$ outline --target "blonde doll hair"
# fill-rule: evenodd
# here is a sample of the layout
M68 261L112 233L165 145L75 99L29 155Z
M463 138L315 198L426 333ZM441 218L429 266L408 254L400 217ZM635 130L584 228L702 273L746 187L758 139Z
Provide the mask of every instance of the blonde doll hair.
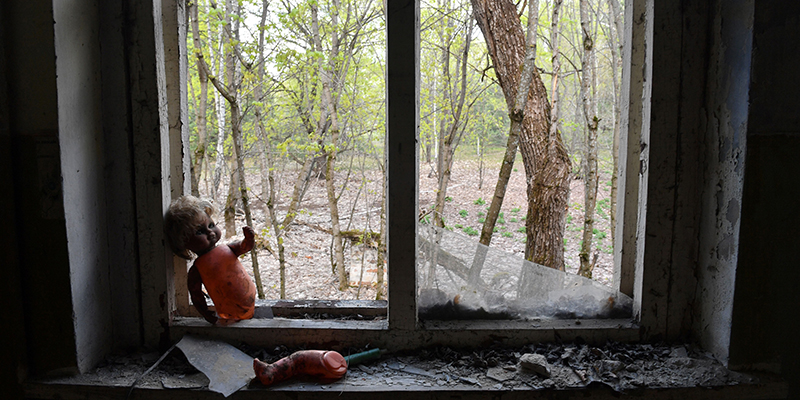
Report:
M192 259L192 252L186 249L186 244L197 228L198 221L204 213L213 219L216 211L211 201L199 198L190 195L186 195L172 201L165 215L165 235L168 243L173 252L180 257L186 259Z

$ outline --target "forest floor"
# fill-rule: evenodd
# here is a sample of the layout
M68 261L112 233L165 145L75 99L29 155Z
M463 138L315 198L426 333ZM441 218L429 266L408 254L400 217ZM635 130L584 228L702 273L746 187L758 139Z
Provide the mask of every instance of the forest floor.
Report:
M322 299L341 300L350 299L373 300L376 294L375 278L368 273L375 270L376 252L347 240L345 247L346 265L350 266L350 288L343 292L338 290L338 281L331 267L331 251L330 220L324 178L312 179L301 205L301 210L284 237L286 261L286 299ZM483 219L491 201L499 168L485 167L481 183L479 162L473 161L455 161L447 194L448 198L445 209L445 225L477 241ZM339 203L340 224L342 230L365 229L378 232L381 201L381 181L376 170L354 168L350 174L337 171L337 189L341 195ZM505 223L498 223L490 247L500 249L523 258L525 246L524 220L527 210L525 174L521 163L515 163L501 211ZM601 174L595 228L593 252L597 254L597 262L592 279L610 286L613 278L613 259L609 212L609 177ZM580 264L578 256L583 228L583 210L584 198L583 181L573 178L570 182L570 200L565 232L565 260L567 272L576 273ZM280 299L280 278L278 258L263 248L258 249L258 260L266 299ZM250 193L254 229L260 235L268 237L273 250L276 242L267 228L259 176L256 171L246 177ZM421 211L433 208L437 178L431 171L436 167L424 163L420 166L419 205ZM279 195L277 208L280 219L284 216L297 174L297 169L276 170L276 188ZM240 239L244 216L241 210L237 210L236 235L222 241ZM246 256L241 259L247 271L252 271L251 257ZM359 281L360 265L366 265L367 273ZM208 192L201 184L201 196L208 196ZM227 188L223 185L217 193L227 193ZM223 222L219 215L217 221L224 230ZM347 161L339 161L342 170Z

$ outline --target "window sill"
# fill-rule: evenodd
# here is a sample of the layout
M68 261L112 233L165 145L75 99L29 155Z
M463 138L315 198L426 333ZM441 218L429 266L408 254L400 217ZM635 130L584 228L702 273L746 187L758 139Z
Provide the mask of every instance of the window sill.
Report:
M581 387L553 388L538 389L525 386L510 388L484 387L473 384L462 384L446 386L434 384L412 384L398 379L396 384L389 384L364 381L356 383L346 379L330 384L323 384L307 381L295 381L270 387L246 387L232 394L229 399L246 399L263 400L267 395L269 399L374 399L378 396L390 395L392 399L437 399L441 398L496 399L573 399L590 397L595 399L644 398L653 400L682 398L719 400L756 399L779 399L788 396L788 384L772 376L760 376L760 383L710 387L645 387L617 392L605 384L594 383ZM25 397L33 399L125 399L129 390L129 386L98 383L69 383L67 378L56 381L32 381L24 384ZM220 399L220 394L204 388L166 389L162 387L137 387L131 394L130 399L176 400L187 399Z
M485 320L467 321L424 321L419 323L418 329L405 331L390 330L387 320L319 320L278 318L241 321L227 327L213 326L202 319L193 317L175 317L170 327L171 340L175 342L187 334L217 338L224 340L245 342L255 346L269 347L277 344L307 348L314 347L338 349L348 347L360 347L367 345L396 351L413 349L431 345L464 346L481 346L489 341L508 346L517 346L529 343L582 340L588 343L602 344L609 341L624 342L639 341L640 327L630 320L607 319L587 320L489 321Z

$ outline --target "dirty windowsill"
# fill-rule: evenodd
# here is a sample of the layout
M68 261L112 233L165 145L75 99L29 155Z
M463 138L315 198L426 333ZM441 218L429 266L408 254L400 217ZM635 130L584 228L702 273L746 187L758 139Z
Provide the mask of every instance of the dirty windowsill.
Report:
M299 378L266 387L255 381L232 395L231 399L295 399L299 398L374 399L376 395L388 395L392 398L500 398L504 399L533 398L619 398L673 399L678 398L731 399L786 398L787 384L771 375L746 374L728 370L700 350L680 345L642 345L610 343L599 347L582 344L543 344L514 348L452 349L448 347L433 347L411 352L385 355L378 360L351 367L346 376L336 382L321 382L306 378ZM71 377L31 380L25 384L26 398L125 398L132 383L159 357L157 353L118 356L107 360L91 373ZM189 365L176 350L156 368L139 381L131 394L130 399L219 399L221 395L208 389L208 379ZM519 362L523 354L541 354L549 361L550 378L522 370ZM272 349L254 348L242 345L242 351L271 363L295 351L281 346Z

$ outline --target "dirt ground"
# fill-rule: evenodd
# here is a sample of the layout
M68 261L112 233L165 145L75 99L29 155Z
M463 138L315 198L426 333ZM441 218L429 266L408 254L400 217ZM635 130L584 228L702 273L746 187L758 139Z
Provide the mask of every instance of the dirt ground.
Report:
M285 236L287 266L286 271L286 299L374 299L376 292L374 275L376 259L375 251L348 241L345 250L346 263L350 268L351 287L344 292L338 291L338 282L331 268L331 238L325 231L331 229L324 179L313 179L301 204L301 211ZM498 173L497 167L484 169L482 183L477 161L456 161L453 167L445 213L446 225L467 236L470 231L475 234L481 230L483 217L491 201ZM337 176L337 187L340 191L339 212L342 229L365 229L378 232L381 200L380 177L374 172L354 171L348 175L341 171ZM501 211L504 223L499 222L490 246L523 257L525 244L524 221L527 210L524 171L520 162L512 174ZM572 180L565 236L565 256L567 272L576 273L579 265L578 255L583 227L583 183L579 180ZM596 230L594 252L598 257L593 279L611 286L613 274L613 259L608 206L597 212L595 226ZM280 299L279 266L277 256L262 248L257 253L266 299ZM275 243L267 226L257 170L247 176L250 193L255 231ZM420 165L419 202L420 212L432 208L437 180L430 165ZM278 211L280 218L284 215L297 173L295 169L277 170ZM608 176L601 176L597 203L608 205ZM243 211L237 210L237 238L241 238L241 227L244 223ZM242 261L248 271L252 270L251 257L243 257ZM207 196L206 186L201 184L201 195ZM360 265L364 265L365 276L361 276ZM226 193L227 188L223 186L218 193ZM477 243L478 236L472 236Z

